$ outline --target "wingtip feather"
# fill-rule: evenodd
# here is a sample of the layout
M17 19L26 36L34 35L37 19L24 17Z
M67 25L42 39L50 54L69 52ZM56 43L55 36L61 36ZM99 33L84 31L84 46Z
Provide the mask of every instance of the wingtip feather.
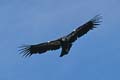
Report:
M30 53L30 49L31 45L23 45L18 48L22 48L17 51L20 51L19 55L20 54L24 54L21 56L25 57L29 57L33 54Z
M103 22L101 21L102 17L99 13L99 15L97 15L90 20L90 22L91 20L94 26L96 25L100 25L100 22Z

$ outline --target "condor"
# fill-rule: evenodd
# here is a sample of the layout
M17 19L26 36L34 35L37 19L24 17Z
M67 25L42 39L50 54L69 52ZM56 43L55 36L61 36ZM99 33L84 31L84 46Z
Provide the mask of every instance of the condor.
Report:
M96 28L96 25L99 25L101 17L100 15L97 15L90 20L84 24L80 26L76 29L71 32L71 33L67 35L62 37L55 40L50 41L38 44L32 45L27 45L21 46L20 53L24 53L23 56L28 57L26 56L30 56L34 54L41 54L51 50L56 50L60 48L62 48L62 50L60 56L60 57L64 57L63 56L68 54L70 50L70 49L72 46L73 42L77 40L77 39L85 34L89 31L93 29L94 28Z

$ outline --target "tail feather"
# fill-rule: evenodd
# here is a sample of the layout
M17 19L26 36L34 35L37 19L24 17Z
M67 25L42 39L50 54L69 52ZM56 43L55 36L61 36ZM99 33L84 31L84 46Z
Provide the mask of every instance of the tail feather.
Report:
M63 56L68 54L70 50L70 49L72 46L72 44L69 44L65 46L62 46L62 50L60 56L60 57L64 57Z

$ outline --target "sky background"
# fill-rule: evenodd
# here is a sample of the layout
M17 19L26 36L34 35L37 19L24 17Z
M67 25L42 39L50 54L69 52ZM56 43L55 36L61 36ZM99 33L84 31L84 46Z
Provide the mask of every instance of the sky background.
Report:
M0 80L120 80L120 30L120 0L0 0L0 56ZM41 55L34 55L29 58L25 58L19 54L18 47L24 44L35 44L50 40L53 40L58 38L69 33L74 29L83 24L89 20L97 14L101 14L103 17L101 25L97 26L97 28L92 31L88 32L88 34L82 37L75 42L68 55L61 58L59 56L61 50L51 51Z

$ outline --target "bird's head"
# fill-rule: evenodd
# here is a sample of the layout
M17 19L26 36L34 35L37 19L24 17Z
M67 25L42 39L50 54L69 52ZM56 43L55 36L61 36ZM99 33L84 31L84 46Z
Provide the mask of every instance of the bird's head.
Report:
M62 38L63 43L65 40L66 42L66 38Z

